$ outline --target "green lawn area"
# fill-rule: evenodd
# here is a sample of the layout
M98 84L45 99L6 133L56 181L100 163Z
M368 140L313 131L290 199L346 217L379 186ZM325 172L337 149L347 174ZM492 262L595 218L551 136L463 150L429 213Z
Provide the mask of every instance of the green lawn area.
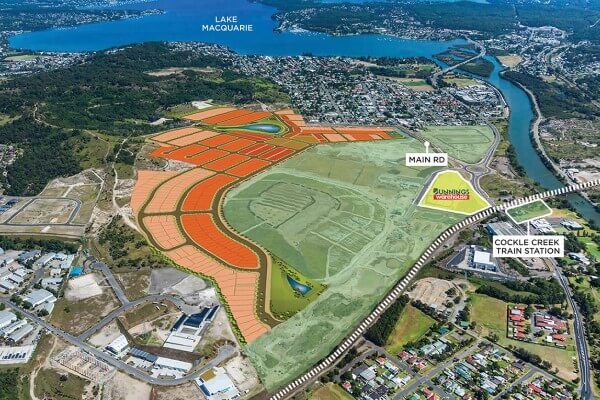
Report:
M596 304L600 305L600 289L591 286L589 281L586 276L581 283L578 283L575 277L569 277L569 281L571 286L574 290L582 290L587 293L590 293L593 297ZM596 313L594 316L596 321L600 321L600 313Z
M552 213L552 210L548 207L544 201L540 200L536 200L536 201L512 208L506 211L509 216L517 223L522 223L534 219L546 216Z
M354 398L339 386L333 383L328 383L313 392L310 398L312 400L351 400Z
M397 354L402 350L406 344L417 341L435 324L435 320L430 317L415 307L409 304L404 308L396 325L386 344L385 349L391 354Z
M305 277L295 270L285 265L281 259L273 257L272 264L271 287L271 296L270 303L271 311L276 318L283 319L287 319L305 307L316 298L325 290L326 286L309 279ZM310 291L303 295L298 291L293 288L288 280L288 276L301 285L309 287Z
M492 332L496 333L501 338L506 336L506 321L507 303L503 301L485 295L475 294L470 294L471 320L477 322L476 330L483 335L487 335Z
M593 256L596 260L600 260L600 247L593 241L591 237L579 237L577 238L580 243L584 244L588 253Z
M494 135L491 129L487 126L483 125L477 126L430 126L421 131L421 135L450 155L450 157L455 158L466 163L473 164L478 162L482 159L494 140Z

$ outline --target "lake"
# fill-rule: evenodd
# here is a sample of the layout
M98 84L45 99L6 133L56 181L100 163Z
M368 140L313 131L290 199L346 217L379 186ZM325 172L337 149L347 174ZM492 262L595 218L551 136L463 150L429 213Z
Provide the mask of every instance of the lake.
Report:
M310 53L314 55L415 57L421 56L430 58L434 54L441 52L465 40L440 41L409 40L379 35L331 36L326 34L307 32L274 32L277 23L270 18L276 9L244 0L202 0L160 0L127 6L122 8L148 9L155 8L165 10L163 14L146 16L141 18L84 25L73 27L26 33L12 37L9 42L13 47L41 51L59 51L68 52L95 51L124 45L149 41L198 41L225 45L241 54L256 54L277 56ZM511 110L509 125L509 138L515 149L518 160L529 177L547 190L564 186L542 162L531 141L529 133L533 114L530 101L526 93L515 85L500 76L501 67L495 58L488 57L495 65L493 73L487 80L501 91ZM202 32L202 24L213 24L216 16L237 16L239 23L253 25L253 32ZM600 215L591 204L578 195L569 195L569 201L584 218L600 223Z

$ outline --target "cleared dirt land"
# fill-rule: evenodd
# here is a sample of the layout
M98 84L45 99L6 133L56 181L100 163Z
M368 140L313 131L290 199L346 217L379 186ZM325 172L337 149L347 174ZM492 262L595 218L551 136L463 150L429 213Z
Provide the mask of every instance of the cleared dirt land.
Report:
M481 126L429 126L419 133L433 144L443 149L452 157L469 164L474 164L480 161L494 141L494 135L492 131L488 126L483 125Z
M231 191L225 200L224 215L234 228L266 248L304 276L316 282L327 285L327 289L309 305L250 344L246 350L268 390L298 375L328 353L372 308L404 273L430 242L444 229L461 218L447 213L417 208L412 203L435 168L405 168L404 154L422 148L421 144L411 139L401 139L396 141L323 145L306 151Z

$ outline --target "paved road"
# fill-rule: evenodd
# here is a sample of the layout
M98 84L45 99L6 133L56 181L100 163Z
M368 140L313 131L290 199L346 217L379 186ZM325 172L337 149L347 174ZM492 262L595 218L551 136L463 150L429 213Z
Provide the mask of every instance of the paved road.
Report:
M101 271L103 273L114 292L121 304L125 305L129 303L129 301L123 291L121 287L116 280L110 269L107 265L102 262L98 261L93 257L88 257L84 263L87 264L93 269Z
M202 374L225 360L235 354L236 350L234 347L227 345L221 347L218 352L217 356L201 368L194 372L181 378L155 378L142 371L123 362L89 345L81 339L70 334L56 327L40 318L36 315L16 305L6 298L0 298L0 302L13 309L19 312L26 317L40 325L50 332L71 344L80 348L120 370L140 380L150 384L164 386L172 386L191 381Z
M564 275L562 270L558 265L554 259L551 259L554 265L557 277L564 291L570 305L573 310L574 322L574 333L578 355L579 367L581 378L581 382L580 391L581 399L585 400L594 398L591 385L590 360L585 335L585 331L583 319L580 312L579 307L573 298L571 290L567 279Z
M269 395L269 399L276 400L288 398L311 382L335 364L362 336L371 325L375 323L384 311L400 297L416 275L427 263L430 258L444 243L450 237L470 225L512 206L520 205L540 199L544 199L592 188L600 185L600 179L581 184L576 184L540 193L488 208L470 216L445 230L423 253L405 276L383 299L379 304L334 350L331 354L305 373L283 387Z
M31 198L24 204L18 208L16 212L12 215L5 221L0 224L15 226L78 226L85 226L81 224L73 224L71 223L77 214L82 204L80 200L66 197L48 197L43 196ZM62 223L24 224L11 224L10 222L20 213L28 206L33 202L39 199L62 200L69 200L75 203L75 207L69 216L66 222Z

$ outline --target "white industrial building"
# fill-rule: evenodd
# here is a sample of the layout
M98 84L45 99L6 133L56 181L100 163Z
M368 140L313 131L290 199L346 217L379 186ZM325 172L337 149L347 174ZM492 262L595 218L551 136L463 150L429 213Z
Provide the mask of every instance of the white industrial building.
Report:
M197 385L208 400L232 400L239 397L240 393L232 381L226 373L224 368L216 367L206 372L199 377L195 379Z
M33 331L33 326L27 323L26 324L22 326L22 327L15 331L8 337L8 341L12 343L17 343Z
M191 369L193 365L190 363L173 359L162 357L158 357L155 362L152 371L152 376L170 376L181 377Z
M2 329L8 326L12 323L17 320L17 318L15 314L9 311L0 311L0 329Z
M497 266L495 262L492 258L492 254L487 251L479 249L475 246L471 246L469 261L469 267L484 270L493 271L497 271Z
M126 353L129 348L129 344L126 337L122 334L106 346L106 350L107 350L116 356L120 357Z
M41 304L49 302L53 303L57 300L55 296L50 292L44 289L37 289L39 290L34 290L24 297L23 300L29 302L34 308Z

